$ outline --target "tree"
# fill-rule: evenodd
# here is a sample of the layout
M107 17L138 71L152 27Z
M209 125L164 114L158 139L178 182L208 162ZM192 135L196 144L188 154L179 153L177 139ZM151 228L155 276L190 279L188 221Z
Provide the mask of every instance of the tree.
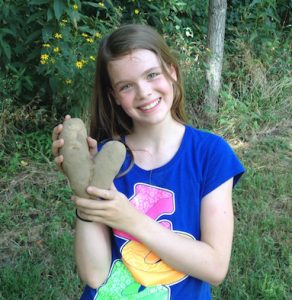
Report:
M207 63L208 67L206 73L206 84L204 109L207 117L211 123L215 119L218 109L218 98L221 86L221 76L223 59L224 45L225 27L227 4L227 0L209 0L208 17L208 27L207 46L210 51L210 55L208 56Z

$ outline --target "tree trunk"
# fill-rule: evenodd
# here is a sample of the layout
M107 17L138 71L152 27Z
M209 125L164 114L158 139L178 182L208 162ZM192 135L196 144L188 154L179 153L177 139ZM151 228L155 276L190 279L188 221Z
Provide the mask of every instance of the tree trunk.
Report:
M218 99L221 86L221 76L223 60L224 44L225 27L227 4L227 0L209 0L208 19L208 27L207 46L210 51L210 54L207 60L207 64L206 79L207 84L205 92L205 97L204 110L208 118L213 121L218 111Z

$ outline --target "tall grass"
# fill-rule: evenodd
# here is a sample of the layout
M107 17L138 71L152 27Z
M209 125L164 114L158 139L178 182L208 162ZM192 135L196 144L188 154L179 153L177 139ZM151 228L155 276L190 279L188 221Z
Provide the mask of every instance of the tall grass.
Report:
M281 69L274 66L266 67L242 49L240 58L228 57L231 62L225 66L224 84L221 96L220 113L214 131L224 136L231 144L248 170L234 191L235 230L234 244L229 274L222 285L213 289L214 299L291 299L292 270L291 265L291 188L292 184L291 165L292 108L291 101L291 75L288 71L288 63ZM0 241L0 299L77 299L81 292L82 284L77 276L73 255L74 209L70 199L71 192L64 177L56 170L51 154L51 129L58 121L47 116L45 125L40 126L36 121L34 127L29 121L33 109L17 110L7 104L1 108L0 193L1 208L0 213L1 234ZM199 86L203 82L202 75L193 72L190 62L186 71L189 75L186 88L189 93L189 103L199 96L201 87L196 90L192 77ZM200 123L200 116L191 114L198 111L193 103L189 107L194 125ZM7 119L12 111L19 120Z

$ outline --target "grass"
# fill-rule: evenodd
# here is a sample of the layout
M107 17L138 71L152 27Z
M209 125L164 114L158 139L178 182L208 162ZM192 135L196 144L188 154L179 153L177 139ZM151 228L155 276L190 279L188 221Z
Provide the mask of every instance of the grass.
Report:
M240 76L235 85L227 82L223 89L221 96L222 104L218 122L213 130L226 138L234 148L248 171L234 191L235 231L234 244L229 274L223 284L213 290L214 299L291 299L292 267L291 223L292 149L291 141L292 131L291 75L287 74L269 77L269 70L264 71L266 81L253 80L249 77L259 74L254 71L247 76ZM45 129L37 132L9 130L9 123L2 135L0 155L0 223L1 227L0 248L0 299L78 299L83 288L76 272L73 250L74 217L74 209L70 199L71 192L64 177L56 170L50 151L52 125L48 123ZM249 67L254 62L248 62Z

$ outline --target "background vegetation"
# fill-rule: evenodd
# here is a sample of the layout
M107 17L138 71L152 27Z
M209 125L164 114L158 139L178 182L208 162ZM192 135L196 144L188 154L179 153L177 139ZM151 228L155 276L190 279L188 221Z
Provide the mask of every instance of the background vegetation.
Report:
M225 137L239 155L247 170L246 174L235 190L234 201L236 224L233 253L230 271L226 280L221 286L213 289L214 299L291 299L292 268L291 243L291 166L292 154L291 44L291 2L287 0L255 0L251 1L233 0L228 1L228 7L222 92L220 98L220 110L216 124L211 128L205 123L200 114L204 83L205 59L209 53L206 48L207 18L207 1L174 0L168 1L98 1L0 0L0 199L1 203L0 216L1 233L0 240L0 299L78 299L82 286L76 274L73 255L74 210L70 200L71 192L64 177L56 170L51 153L51 131L65 113L85 117L87 104L90 98L95 56L99 40L119 24L129 22L143 22L155 26L166 38L168 42L178 52L184 72L188 112L192 125L207 128Z

